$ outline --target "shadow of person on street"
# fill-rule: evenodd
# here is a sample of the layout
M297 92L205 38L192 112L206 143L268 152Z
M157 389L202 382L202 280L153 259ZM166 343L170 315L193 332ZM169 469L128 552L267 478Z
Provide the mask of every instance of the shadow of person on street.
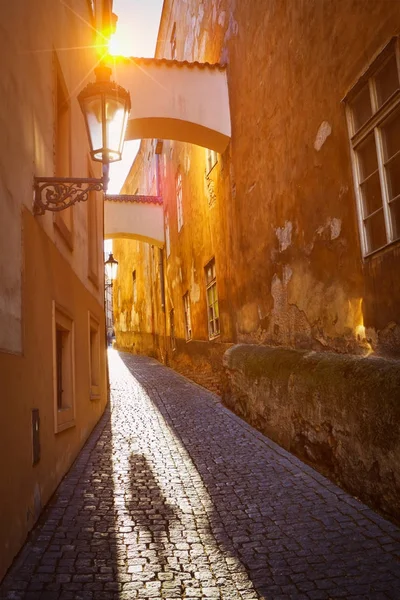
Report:
M378 541L383 537L395 548L394 527L298 460L256 432L224 408L215 396L150 358L120 353L121 358L164 420L168 429L186 452L200 477L211 500L212 510L208 512L211 533L224 555L236 557L245 567L252 584L261 598L272 599L279 597L308 598L356 597L377 598L383 593L389 598L397 598L400 570L392 551L386 552Z

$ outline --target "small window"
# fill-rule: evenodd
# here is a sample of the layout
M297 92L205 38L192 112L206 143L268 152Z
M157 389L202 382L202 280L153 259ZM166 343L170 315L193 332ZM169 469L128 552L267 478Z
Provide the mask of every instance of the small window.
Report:
M171 35L170 41L171 59L174 60L176 59L176 23L174 23Z
M174 309L171 309L170 314L170 336L171 350L175 352L176 347L175 328Z
M89 354L90 376L90 398L93 400L100 398L100 352L99 329L99 323L89 312Z
M206 152L206 172L207 174L211 172L211 171L217 163L218 161L218 156L217 152L213 150L207 149Z
M362 250L364 256L370 255L400 238L400 81L399 77L400 67L396 54L396 43L391 43L371 66L364 77L350 93L346 100L347 104L348 125L352 150L353 170Z
M176 192L177 212L178 232L180 231L183 225L183 216L182 193L182 176L179 168L176 177Z
M184 311L185 331L186 342L192 339L192 331L191 320L190 303L189 292L185 292L187 293L183 296Z
M133 303L135 304L137 301L137 286L136 275L136 271L135 269L132 273L132 293Z
M53 346L54 350L53 359L54 381L54 403L55 425L55 432L59 432L75 424L75 410L74 403L75 388L74 365L74 328L73 321L66 312L59 308L53 302Z
M219 311L216 279L215 260L214 258L205 266L206 286L207 305L208 317L208 322L209 338L211 339L219 335L220 333Z

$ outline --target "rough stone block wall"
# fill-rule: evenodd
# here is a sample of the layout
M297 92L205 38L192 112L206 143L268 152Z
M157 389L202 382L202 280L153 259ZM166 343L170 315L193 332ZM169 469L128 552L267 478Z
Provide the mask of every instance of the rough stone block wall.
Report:
M226 388L223 396L224 404L283 447L297 455L361 499L396 520L400 521L400 362L374 357L359 357L250 345L235 345L225 353Z

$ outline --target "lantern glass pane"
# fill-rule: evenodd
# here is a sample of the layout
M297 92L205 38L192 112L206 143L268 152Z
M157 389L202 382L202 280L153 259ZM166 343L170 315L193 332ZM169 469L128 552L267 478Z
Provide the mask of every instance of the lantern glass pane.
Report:
M105 110L106 116L106 124L107 148L109 152L109 160L111 161L119 159L122 151L122 146L125 132L124 128L125 122L125 103L119 99L111 98L106 98Z
M117 262L116 262L112 264L111 269L111 279L114 280L115 280L117 276L118 264Z
M102 123L102 97L93 97L85 100L84 103L84 113L86 117L92 151L100 150L103 146Z
M112 281L116 279L118 266L118 262L114 260L112 262L106 261L105 266L105 270L107 279Z

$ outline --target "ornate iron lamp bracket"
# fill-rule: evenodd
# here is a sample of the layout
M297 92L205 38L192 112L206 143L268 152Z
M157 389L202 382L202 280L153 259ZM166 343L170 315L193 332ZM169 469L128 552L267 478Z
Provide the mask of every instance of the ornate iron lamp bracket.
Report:
M50 178L38 177L34 177L34 194L33 211L34 215L43 215L46 210L56 212L61 211L73 205L78 202L87 201L90 192L106 190L107 178L82 178L62 178L54 177Z

